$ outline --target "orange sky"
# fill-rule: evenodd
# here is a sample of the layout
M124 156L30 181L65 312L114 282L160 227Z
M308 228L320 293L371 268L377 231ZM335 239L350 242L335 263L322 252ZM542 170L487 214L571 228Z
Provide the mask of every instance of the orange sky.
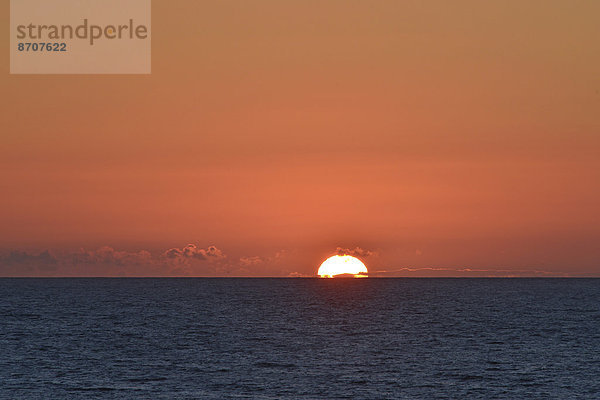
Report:
M381 276L526 276L551 275L600 276L600 23L600 2L362 1L153 1L151 76L9 75L9 1L2 2L0 52L5 56L0 75L0 275L108 275L287 276L291 274L314 275L320 262L339 247L358 250L370 270Z

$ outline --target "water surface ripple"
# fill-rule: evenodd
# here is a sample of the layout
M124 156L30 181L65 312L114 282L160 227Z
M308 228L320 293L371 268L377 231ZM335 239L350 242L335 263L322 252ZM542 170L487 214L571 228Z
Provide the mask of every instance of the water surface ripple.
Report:
M527 398L600 399L600 279L353 279L328 280L308 279L0 279L0 398L7 399L403 399L522 399Z

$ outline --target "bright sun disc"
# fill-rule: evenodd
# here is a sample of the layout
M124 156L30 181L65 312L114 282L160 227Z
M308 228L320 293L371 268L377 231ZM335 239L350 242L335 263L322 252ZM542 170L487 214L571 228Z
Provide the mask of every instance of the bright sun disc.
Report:
M331 278L342 275L345 276L366 277L368 273L366 266L357 258L352 256L347 255L339 256L341 255L336 255L329 258L322 263L318 270L318 276L322 278Z

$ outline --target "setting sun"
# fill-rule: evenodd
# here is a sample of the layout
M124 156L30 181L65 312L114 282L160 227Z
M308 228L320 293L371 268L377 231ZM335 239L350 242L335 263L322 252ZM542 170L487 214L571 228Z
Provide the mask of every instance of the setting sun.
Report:
M366 277L368 273L368 270L362 261L355 257L347 255L339 256L341 255L336 255L329 258L322 263L318 270L318 276L322 278L331 278L339 276L343 276Z

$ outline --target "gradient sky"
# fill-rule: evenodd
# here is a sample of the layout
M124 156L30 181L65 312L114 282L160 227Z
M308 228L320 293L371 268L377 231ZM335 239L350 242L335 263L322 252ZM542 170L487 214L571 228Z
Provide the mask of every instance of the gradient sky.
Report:
M9 1L2 3L0 53L4 54L0 77L0 276L119 276L126 275L263 276L314 275L320 262L340 247L358 255L378 276L600 276L600 2L596 1L262 1L153 1L151 76L99 76L9 75Z

